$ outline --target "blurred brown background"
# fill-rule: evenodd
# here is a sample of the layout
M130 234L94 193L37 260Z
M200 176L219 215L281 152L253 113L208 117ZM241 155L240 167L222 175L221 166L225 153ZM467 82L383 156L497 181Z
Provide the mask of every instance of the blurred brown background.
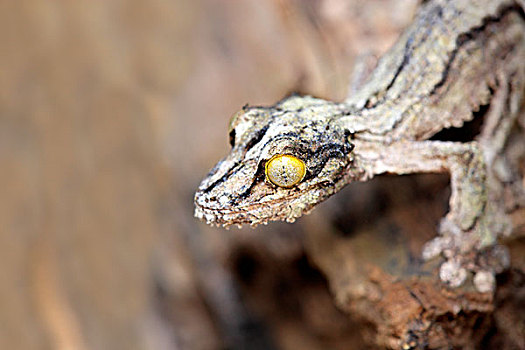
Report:
M301 235L306 225L323 225L322 209L295 225L273 224L263 228L226 231L208 227L193 218L193 192L204 175L228 150L226 130L229 117L244 104L271 104L294 90L336 100L343 99L353 63L358 54L384 52L410 20L417 1L302 0L213 0L85 1L0 1L0 240L0 349L219 349L223 348L278 349L362 349L362 335L354 330L353 321L334 307L325 279L304 256ZM445 209L431 216L437 220ZM328 202L325 212L333 209Z

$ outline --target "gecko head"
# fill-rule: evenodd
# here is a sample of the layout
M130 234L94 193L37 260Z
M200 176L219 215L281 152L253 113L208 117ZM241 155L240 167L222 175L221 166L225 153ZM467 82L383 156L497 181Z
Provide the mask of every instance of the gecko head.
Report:
M352 177L353 161L352 152L353 146L349 139L349 132L337 124L336 117L341 114L336 105L328 102L310 97L292 96L271 107L245 107L232 117L229 130L230 142L232 146L230 153L213 168L200 185L195 197L195 216L211 224L226 226L248 224L253 226L272 220L282 220L293 221L342 188Z

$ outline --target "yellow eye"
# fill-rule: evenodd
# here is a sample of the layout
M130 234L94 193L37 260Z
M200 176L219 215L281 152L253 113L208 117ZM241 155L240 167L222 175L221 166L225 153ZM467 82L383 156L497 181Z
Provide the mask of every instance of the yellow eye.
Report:
M304 162L296 157L289 155L275 155L266 163L265 172L266 177L269 181L278 186L288 188L298 184L304 177L306 170Z

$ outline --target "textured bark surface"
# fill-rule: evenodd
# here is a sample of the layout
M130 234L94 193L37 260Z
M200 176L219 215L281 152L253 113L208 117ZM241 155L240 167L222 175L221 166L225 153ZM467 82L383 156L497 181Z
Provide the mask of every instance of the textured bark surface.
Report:
M173 1L169 0L60 2L35 0L0 2L0 184L0 349L213 349L228 348L273 349L375 349L407 340L411 330L418 345L424 337L438 345L444 334L461 345L470 334L489 348L524 348L525 244L522 238L509 241L513 268L501 277L494 302L465 290L450 292L418 275L425 265L401 275L392 266L413 266L402 262L420 249L420 244L434 235L438 219L447 211L447 178L438 177L385 177L350 188L295 225L275 224L253 230L226 230L209 228L193 219L192 196L199 181L214 162L228 151L227 125L229 118L242 104L271 104L293 90L333 99L343 99L354 59L359 52L384 52L411 19L415 1L258 1ZM523 235L525 214L517 212L514 217ZM359 286L371 288L364 298ZM463 310L455 315L458 302Z
M431 225L419 221L427 217L432 204L417 209L413 204L421 206L421 200L413 199L410 204L399 203L381 218L377 218L377 224L352 232L351 236L341 235L341 231L319 230L310 233L307 248L313 260L326 275L338 306L350 314L374 325L374 331L368 340L389 348L421 349L426 348L478 348L493 341L489 332L505 332L496 328L493 317L503 313L498 308L496 300L505 292L499 291L495 298L491 293L478 293L470 281L460 288L448 288L439 282L438 271L439 259L424 263L417 255L426 232L431 232ZM499 279L500 288L507 290L514 282L514 292L523 287L522 280L523 272L519 263ZM507 348L518 348L522 344L520 337L507 337ZM512 254L520 254L519 241L514 241ZM524 214L522 209L519 215Z

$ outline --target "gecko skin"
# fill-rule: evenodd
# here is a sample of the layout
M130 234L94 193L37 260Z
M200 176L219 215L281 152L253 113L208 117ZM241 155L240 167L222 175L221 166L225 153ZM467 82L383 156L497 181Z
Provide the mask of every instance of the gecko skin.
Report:
M449 172L451 180L450 210L440 224L440 235L425 245L422 255L427 259L442 254L446 260L440 268L440 278L452 286L460 286L467 276L467 269L475 273L474 282L480 291L493 291L495 267L476 264L472 253L493 246L499 236L510 232L512 228L503 203L503 178L516 173L501 158L501 153L511 129L518 118L525 80L525 18L523 1L467 0L424 1L410 25L395 44L378 62L376 67L342 104L306 96L291 96L270 107L245 107L233 117L230 126L231 152L211 170L202 182L195 196L195 216L211 224L227 226L246 224L255 225L272 220L284 220L292 222L351 182L367 180L378 174L440 173ZM291 155L305 163L306 172L299 183L286 187L277 186L267 178L267 162L277 155ZM488 106L480 133L470 143L427 140L443 128L458 127L471 120L481 106Z

